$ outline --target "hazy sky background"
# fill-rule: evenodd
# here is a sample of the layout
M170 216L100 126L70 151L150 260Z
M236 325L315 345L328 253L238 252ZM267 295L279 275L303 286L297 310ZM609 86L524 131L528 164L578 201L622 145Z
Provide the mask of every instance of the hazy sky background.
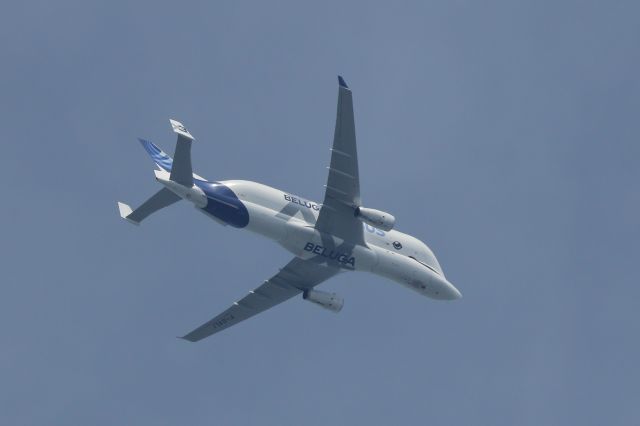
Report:
M0 21L0 121L3 133L1 161L0 423L4 425L391 425L604 425L636 425L640 416L640 320L638 312L640 112L640 7L636 1L461 1L377 2L15 2L4 4ZM185 203L170 207L135 228L119 218L116 199L136 206L157 190L151 164L135 137L149 138L171 153L176 142L167 119L181 119L198 139L193 148L195 170L209 179L252 179L317 201L322 199L335 117L338 73L344 75L354 94L363 201L370 207L385 209L397 216L397 227L429 243L464 299L451 303L435 302L370 274L345 274L319 287L345 296L345 309L337 316L297 298L197 345L176 338L219 313L286 264L291 256L278 246L253 234L217 225Z

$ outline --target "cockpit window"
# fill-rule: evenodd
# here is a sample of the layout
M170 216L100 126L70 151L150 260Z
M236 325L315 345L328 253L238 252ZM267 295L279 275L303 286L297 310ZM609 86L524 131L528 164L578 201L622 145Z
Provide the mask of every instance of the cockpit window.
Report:
M440 275L440 271L424 262L421 261L417 259L413 256L407 256L410 258L414 260L422 265L426 267L437 274Z

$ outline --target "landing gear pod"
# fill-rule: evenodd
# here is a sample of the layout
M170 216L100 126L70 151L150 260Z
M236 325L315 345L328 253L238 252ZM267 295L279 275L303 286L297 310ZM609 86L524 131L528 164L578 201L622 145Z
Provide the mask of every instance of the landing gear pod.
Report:
M361 221L381 230L385 231L389 231L394 228L395 222L395 217L388 213L379 210L361 207L355 209L354 215Z
M303 299L304 299L319 305L324 308L337 313L342 309L344 303L344 299L340 297L335 293L331 293L320 291L310 289L303 292Z

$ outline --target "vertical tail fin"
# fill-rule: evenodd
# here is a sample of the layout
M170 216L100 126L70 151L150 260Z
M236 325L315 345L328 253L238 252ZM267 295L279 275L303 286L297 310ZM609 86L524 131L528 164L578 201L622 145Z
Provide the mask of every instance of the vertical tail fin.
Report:
M172 181L177 183L179 188L185 187L191 189L193 185L193 179L206 180L201 177L192 173L191 156L191 144L194 138L182 124L174 120L170 120L173 131L178 135L175 152L175 158L173 159L150 141L138 139L161 171L155 173L161 174L163 179ZM153 213L178 201L181 197L165 186L152 196L134 211L128 204L118 202L120 216L130 222L137 225L147 217Z
M206 179L192 172L191 159L191 143L194 139L192 136L182 124L174 120L170 120L174 132L178 134L178 138L176 146L176 158L175 160L152 142L139 138L139 141L157 166L161 169L172 174L175 165L178 170L176 173L176 179L170 179L183 184L186 182L191 186L188 176L190 172L195 179L206 181ZM179 175L180 181L176 180Z
M173 159L152 142L139 138L138 139L142 145L156 165L161 169L167 172L171 172L173 164Z

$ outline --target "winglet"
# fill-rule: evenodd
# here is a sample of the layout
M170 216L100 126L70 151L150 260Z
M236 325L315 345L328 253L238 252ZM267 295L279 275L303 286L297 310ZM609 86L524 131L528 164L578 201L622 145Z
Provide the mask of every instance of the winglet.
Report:
M118 201L118 206L120 215L122 218L135 225L139 225L139 223L127 218L132 212L132 210L130 206L126 204L119 202Z
M182 123L172 119L169 119L170 123L174 132L187 138L193 141L194 139L193 137Z
M339 85L344 88L349 89L349 88L346 83L342 76L338 75Z

